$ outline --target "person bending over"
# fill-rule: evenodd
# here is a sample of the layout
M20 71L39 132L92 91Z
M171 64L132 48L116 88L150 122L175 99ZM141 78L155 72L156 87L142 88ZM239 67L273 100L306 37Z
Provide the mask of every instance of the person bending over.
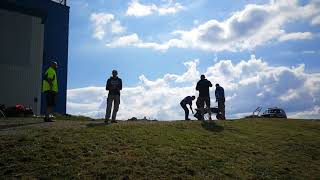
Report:
M192 107L192 102L195 98L195 96L188 96L184 98L180 103L180 104L183 109L185 113L185 120L190 120L189 117L189 108L188 110L187 105L189 105L192 112L193 113L194 113Z

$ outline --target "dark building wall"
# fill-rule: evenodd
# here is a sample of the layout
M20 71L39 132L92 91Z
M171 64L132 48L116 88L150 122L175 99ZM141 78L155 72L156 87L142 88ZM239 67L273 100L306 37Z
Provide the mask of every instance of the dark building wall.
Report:
M57 61L59 66L57 72L59 87L59 92L57 97L57 101L56 112L64 114L66 113L66 107L67 85L68 61L68 44L69 22L69 7L57 3L50 0L1 0L0 6L7 6L7 8L24 13L37 16L41 16L43 20L44 26L44 39L43 62L43 73L49 67L52 60ZM44 112L44 98L42 95L41 111Z

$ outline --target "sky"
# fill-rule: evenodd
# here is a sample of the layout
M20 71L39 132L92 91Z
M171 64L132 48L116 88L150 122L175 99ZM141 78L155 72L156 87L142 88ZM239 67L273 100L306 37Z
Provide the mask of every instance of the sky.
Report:
M69 47L69 63L67 105L67 113L98 118L104 117L106 104L107 92L105 88L106 81L110 76L113 69L117 69L123 82L120 107L117 118L125 120L132 117L165 120L178 120L184 118L184 113L179 103L185 96L192 95L198 96L195 86L201 74L205 74L208 80L214 84L218 83L225 89L227 118L238 118L251 114L256 107L260 106L264 108L277 106L283 108L291 118L320 118L320 0L227 0L221 1L201 0L69 0L70 12ZM210 91L212 106L216 106L213 87Z

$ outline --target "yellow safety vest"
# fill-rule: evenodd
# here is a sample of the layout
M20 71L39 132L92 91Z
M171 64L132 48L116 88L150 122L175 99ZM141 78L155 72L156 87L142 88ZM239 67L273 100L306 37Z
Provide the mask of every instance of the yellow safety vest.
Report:
M58 87L56 71L51 67L49 67L47 71L46 70L43 82L43 92L48 91L53 91L57 93L58 91ZM51 79L52 81L52 86L51 88L47 80L47 79Z

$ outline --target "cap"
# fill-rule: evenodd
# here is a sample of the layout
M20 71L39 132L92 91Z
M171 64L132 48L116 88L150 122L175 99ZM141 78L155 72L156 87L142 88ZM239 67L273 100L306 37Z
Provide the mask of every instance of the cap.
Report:
M51 63L52 64L58 65L58 63L56 61L52 60Z

